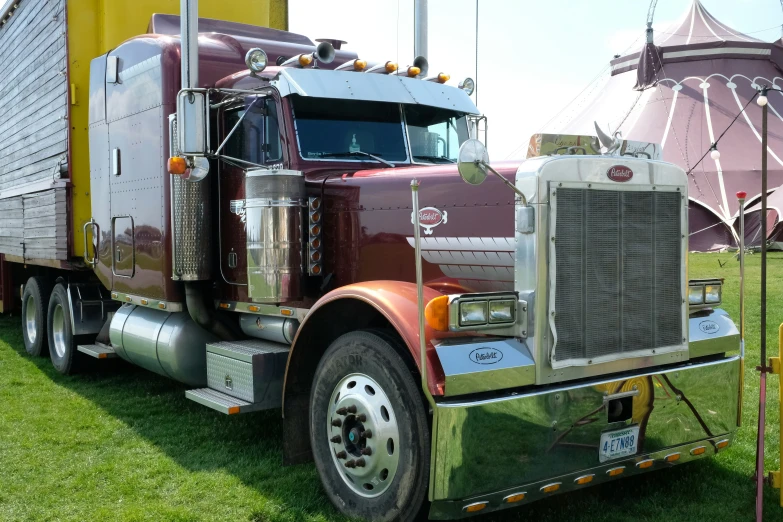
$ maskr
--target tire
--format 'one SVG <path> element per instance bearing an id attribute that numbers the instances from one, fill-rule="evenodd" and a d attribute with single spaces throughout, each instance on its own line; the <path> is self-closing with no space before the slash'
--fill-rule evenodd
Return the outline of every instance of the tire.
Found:
<path id="1" fill-rule="evenodd" d="M 331 501 L 346 516 L 374 521 L 413 521 L 423 509 L 429 478 L 430 448 L 430 433 L 427 415 L 419 384 L 397 349 L 402 345 L 395 337 L 382 331 L 359 331 L 346 334 L 334 341 L 322 358 L 316 370 L 310 396 L 310 439 L 313 456 L 324 488 Z"/>
<path id="2" fill-rule="evenodd" d="M 49 302 L 47 317 L 47 328 L 50 357 L 53 365 L 58 372 L 65 375 L 70 375 L 78 371 L 81 358 L 77 351 L 76 343 L 72 333 L 71 320 L 71 314 L 65 285 L 60 283 L 54 286 Z"/>
<path id="3" fill-rule="evenodd" d="M 48 352 L 47 323 L 47 311 L 51 288 L 49 281 L 43 277 L 30 277 L 25 285 L 22 297 L 22 332 L 26 352 L 33 356 L 46 356 Z"/>

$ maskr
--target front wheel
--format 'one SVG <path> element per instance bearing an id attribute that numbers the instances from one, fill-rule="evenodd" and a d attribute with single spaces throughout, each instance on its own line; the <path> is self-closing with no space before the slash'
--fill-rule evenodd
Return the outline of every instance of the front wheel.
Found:
<path id="1" fill-rule="evenodd" d="M 422 508 L 426 495 L 429 474 L 430 442 L 428 422 L 425 408 L 417 381 L 395 346 L 401 344 L 396 338 L 383 332 L 350 332 L 334 341 L 319 363 L 312 386 L 310 408 L 310 439 L 315 462 L 326 494 L 341 512 L 350 517 L 376 521 L 412 521 Z"/>

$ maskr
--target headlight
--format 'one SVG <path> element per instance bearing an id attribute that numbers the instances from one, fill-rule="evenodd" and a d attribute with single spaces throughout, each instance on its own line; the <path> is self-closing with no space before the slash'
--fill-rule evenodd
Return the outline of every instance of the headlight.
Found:
<path id="1" fill-rule="evenodd" d="M 688 295 L 689 308 L 692 313 L 703 309 L 712 308 L 722 303 L 722 279 L 698 279 L 698 280 L 689 280 Z"/>
<path id="2" fill-rule="evenodd" d="M 460 326 L 481 325 L 487 323 L 487 301 L 460 302 Z"/>
<path id="3" fill-rule="evenodd" d="M 493 301 L 489 301 L 489 323 L 507 323 L 515 321 L 515 300 L 495 300 Z"/>
<path id="4" fill-rule="evenodd" d="M 694 286 L 689 286 L 688 291 L 688 299 L 690 305 L 696 305 L 703 304 L 704 300 L 704 285 L 696 285 Z"/>
<path id="5" fill-rule="evenodd" d="M 721 302 L 722 286 L 717 284 L 709 284 L 705 286 L 705 303 L 710 304 L 720 304 Z"/>
<path id="6" fill-rule="evenodd" d="M 487 293 L 461 294 L 448 296 L 448 304 L 437 298 L 430 302 L 425 310 L 425 317 L 432 328 L 445 331 L 443 323 L 448 322 L 448 330 L 453 332 L 460 331 L 470 331 L 505 328 L 515 325 L 518 319 L 516 310 L 518 299 L 516 294 L 508 292 L 491 292 Z M 444 306 L 448 306 L 447 319 L 444 312 L 439 309 Z M 435 320 L 441 318 L 441 323 Z"/>

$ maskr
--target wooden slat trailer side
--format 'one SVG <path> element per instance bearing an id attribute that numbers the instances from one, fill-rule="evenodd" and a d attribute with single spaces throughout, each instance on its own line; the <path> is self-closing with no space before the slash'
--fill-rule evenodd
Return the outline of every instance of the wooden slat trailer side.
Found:
<path id="1" fill-rule="evenodd" d="M 153 13 L 179 14 L 179 0 L 16 0 L 5 4 L 0 13 L 0 173 L 0 287 L 0 310 L 9 311 L 18 306 L 23 284 L 34 274 L 46 278 L 50 286 L 57 277 L 84 279 L 92 272 L 83 262 L 84 238 L 83 226 L 91 219 L 90 173 L 88 127 L 90 64 L 92 59 L 109 51 L 130 37 L 145 33 Z M 243 0 L 239 1 L 203 0 L 200 5 L 203 17 L 285 29 L 287 13 L 285 0 Z"/>

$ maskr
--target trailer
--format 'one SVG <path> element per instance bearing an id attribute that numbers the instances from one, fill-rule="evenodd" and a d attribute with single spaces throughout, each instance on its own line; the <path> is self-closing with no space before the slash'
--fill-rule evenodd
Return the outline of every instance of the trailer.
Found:
<path id="1" fill-rule="evenodd" d="M 452 519 L 523 505 L 546 497 L 711 456 L 728 448 L 738 427 L 742 369 L 739 332 L 721 305 L 722 281 L 687 279 L 687 177 L 681 168 L 658 160 L 654 144 L 614 143 L 604 153 L 597 137 L 537 135 L 528 160 L 492 164 L 478 134 L 482 117 L 470 97 L 473 80 L 451 85 L 451 78 L 419 56 L 403 64 L 361 56 L 335 39 L 317 40 L 271 27 L 280 18 L 278 2 L 227 2 L 184 0 L 167 14 L 151 12 L 152 1 L 77 2 L 20 0 L 0 28 L 0 52 L 22 56 L 2 63 L 19 71 L 0 80 L 0 201 L 3 307 L 21 297 L 23 339 L 30 356 L 48 355 L 61 374 L 78 373 L 85 361 L 118 358 L 188 385 L 187 398 L 226 415 L 282 410 L 284 463 L 314 461 L 327 495 L 345 515 L 370 520 Z M 31 119 L 18 127 L 17 109 Z M 102 30 L 86 31 L 87 17 Z"/>

